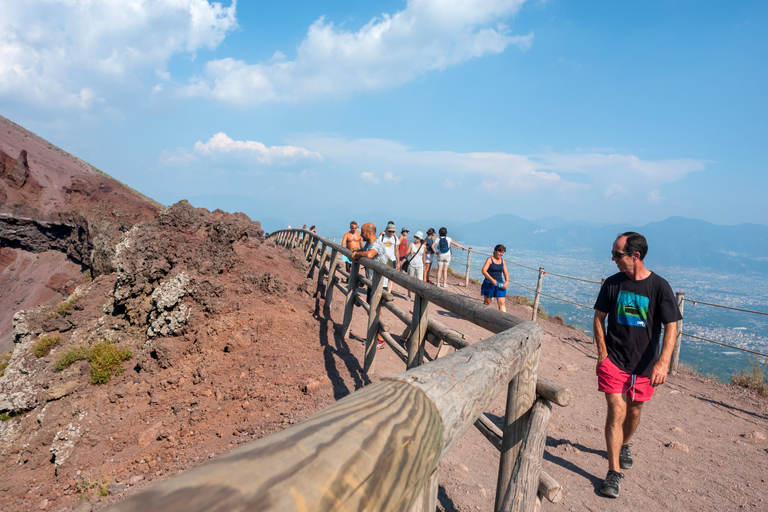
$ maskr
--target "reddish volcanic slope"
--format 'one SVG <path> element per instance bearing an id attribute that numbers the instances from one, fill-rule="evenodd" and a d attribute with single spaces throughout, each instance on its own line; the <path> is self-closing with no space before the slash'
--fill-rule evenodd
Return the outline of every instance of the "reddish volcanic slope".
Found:
<path id="1" fill-rule="evenodd" d="M 0 354 L 12 348 L 11 321 L 16 311 L 41 304 L 50 304 L 60 300 L 89 277 L 84 271 L 90 269 L 94 277 L 112 270 L 109 266 L 112 248 L 122 233 L 137 223 L 157 218 L 158 205 L 91 166 L 0 115 Z"/>

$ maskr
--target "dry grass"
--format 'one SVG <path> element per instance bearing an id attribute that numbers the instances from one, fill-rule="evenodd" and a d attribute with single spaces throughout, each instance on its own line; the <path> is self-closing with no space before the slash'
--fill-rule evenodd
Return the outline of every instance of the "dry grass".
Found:
<path id="1" fill-rule="evenodd" d="M 33 353 L 36 357 L 40 358 L 48 355 L 53 348 L 61 343 L 61 336 L 58 335 L 54 336 L 43 335 L 36 341 L 33 347 Z"/>
<path id="2" fill-rule="evenodd" d="M 768 358 L 766 358 L 765 364 L 761 365 L 756 354 L 753 361 L 748 354 L 747 358 L 750 367 L 736 374 L 731 377 L 731 383 L 743 387 L 754 390 L 764 397 L 768 398 Z"/>

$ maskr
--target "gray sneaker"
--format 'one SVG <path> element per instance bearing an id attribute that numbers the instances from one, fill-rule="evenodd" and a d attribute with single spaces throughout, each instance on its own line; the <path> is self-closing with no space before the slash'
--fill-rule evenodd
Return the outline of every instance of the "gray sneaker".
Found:
<path id="1" fill-rule="evenodd" d="M 613 498 L 619 498 L 620 481 L 625 476 L 621 473 L 613 470 L 609 470 L 607 475 L 600 490 L 601 494 Z"/>
<path id="2" fill-rule="evenodd" d="M 625 445 L 622 445 L 619 456 L 620 468 L 623 469 L 627 469 L 632 468 L 634 464 L 629 447 L 629 444 Z"/>

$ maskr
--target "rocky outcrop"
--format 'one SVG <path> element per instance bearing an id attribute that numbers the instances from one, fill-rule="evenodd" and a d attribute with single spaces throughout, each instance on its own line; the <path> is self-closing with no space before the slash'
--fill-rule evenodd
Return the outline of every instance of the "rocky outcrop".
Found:
<path id="1" fill-rule="evenodd" d="M 20 248 L 29 252 L 38 253 L 53 250 L 63 252 L 73 261 L 86 266 L 90 265 L 92 247 L 89 238 L 88 224 L 85 218 L 75 213 L 59 214 L 48 220 L 17 216 L 10 214 L 0 214 L 0 242 L 9 247 Z"/>
<path id="2" fill-rule="evenodd" d="M 30 172 L 26 150 L 22 150 L 17 158 L 13 159 L 11 156 L 0 150 L 0 178 L 5 178 L 10 185 L 19 188 L 24 186 L 29 176 Z"/>
<path id="3" fill-rule="evenodd" d="M 17 412 L 30 410 L 36 407 L 40 402 L 40 389 L 37 378 L 38 368 L 36 364 L 36 359 L 31 352 L 31 348 L 39 333 L 35 332 L 30 325 L 28 318 L 35 315 L 36 310 L 25 310 L 15 314 L 13 318 L 15 348 L 3 377 L 0 381 L 0 411 L 6 411 Z"/>

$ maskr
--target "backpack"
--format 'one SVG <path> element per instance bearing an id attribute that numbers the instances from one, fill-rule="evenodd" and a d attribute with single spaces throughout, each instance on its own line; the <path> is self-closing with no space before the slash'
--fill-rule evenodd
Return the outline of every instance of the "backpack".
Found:
<path id="1" fill-rule="evenodd" d="M 450 245 L 445 237 L 440 237 L 439 240 L 438 248 L 440 253 L 448 253 L 450 249 Z"/>

